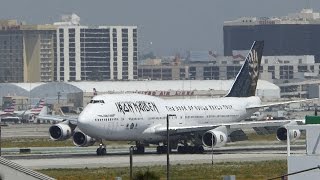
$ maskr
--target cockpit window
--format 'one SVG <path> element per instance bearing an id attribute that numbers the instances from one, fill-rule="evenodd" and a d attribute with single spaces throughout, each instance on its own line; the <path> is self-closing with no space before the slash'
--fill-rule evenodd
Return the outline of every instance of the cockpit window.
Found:
<path id="1" fill-rule="evenodd" d="M 104 103 L 104 100 L 92 100 L 89 102 L 94 104 L 97 103 Z"/>

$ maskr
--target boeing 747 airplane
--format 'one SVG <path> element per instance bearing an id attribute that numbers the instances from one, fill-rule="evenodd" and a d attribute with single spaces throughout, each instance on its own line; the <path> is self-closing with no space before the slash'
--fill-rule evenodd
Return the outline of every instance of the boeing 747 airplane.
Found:
<path id="1" fill-rule="evenodd" d="M 296 124 L 301 121 L 274 121 L 240 122 L 250 116 L 260 108 L 272 106 L 294 102 L 295 101 L 265 105 L 262 105 L 259 97 L 255 96 L 256 88 L 259 75 L 259 69 L 264 45 L 263 41 L 255 41 L 252 46 L 240 71 L 237 75 L 235 80 L 231 88 L 225 97 L 219 98 L 197 99 L 162 99 L 157 97 L 139 94 L 107 94 L 94 96 L 78 117 L 56 117 L 51 119 L 61 121 L 61 122 L 50 127 L 49 131 L 51 139 L 56 140 L 64 140 L 72 137 L 75 145 L 80 146 L 88 146 L 92 145 L 97 141 L 101 143 L 99 147 L 96 151 L 97 155 L 106 155 L 106 147 L 103 143 L 103 140 L 130 141 L 136 141 L 135 153 L 144 153 L 146 144 L 157 144 L 157 153 L 162 153 L 166 151 L 167 146 L 166 135 L 167 130 L 166 125 L 167 115 L 170 114 L 169 120 L 170 148 L 175 149 L 180 153 L 202 153 L 204 150 L 203 146 L 214 147 L 220 147 L 225 145 L 229 141 L 239 140 L 243 132 L 240 128 L 262 128 L 272 126 L 279 127 L 277 131 L 277 136 L 279 140 L 286 140 L 287 136 L 287 132 L 285 128 L 285 124 Z M 289 132 L 292 139 L 299 138 L 300 134 L 300 130 L 291 130 Z M 39 115 L 39 119 L 50 119 L 51 116 Z"/>

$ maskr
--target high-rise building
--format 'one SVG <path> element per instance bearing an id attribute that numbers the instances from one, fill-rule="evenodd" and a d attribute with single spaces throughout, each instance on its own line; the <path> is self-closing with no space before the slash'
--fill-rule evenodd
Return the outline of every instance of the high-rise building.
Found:
<path id="1" fill-rule="evenodd" d="M 55 23 L 52 25 L 27 25 L 17 22 L 17 20 L 0 20 L 0 82 L 39 82 L 62 81 L 99 80 L 130 80 L 137 79 L 137 60 L 138 56 L 137 45 L 137 26 L 80 26 L 80 19 L 77 15 L 73 14 L 62 17 L 62 22 Z"/>
<path id="2" fill-rule="evenodd" d="M 55 39 L 56 43 L 54 47 L 55 51 L 55 68 L 54 79 L 58 81 L 100 80 L 130 80 L 137 79 L 137 26 L 83 26 L 79 24 L 80 18 L 74 14 L 70 16 L 63 16 L 63 22 L 54 23 L 57 27 Z"/>
<path id="3" fill-rule="evenodd" d="M 233 54 L 233 50 L 243 50 L 248 48 L 254 40 L 265 40 L 265 45 L 263 54 L 264 56 L 293 55 L 315 55 L 315 62 L 320 62 L 320 38 L 319 34 L 320 30 L 320 15 L 311 9 L 303 9 L 300 13 L 290 14 L 284 17 L 265 18 L 248 17 L 244 17 L 231 21 L 225 21 L 223 29 L 224 35 L 224 56 L 230 56 Z"/>
<path id="4" fill-rule="evenodd" d="M 53 80 L 53 35 L 55 32 L 55 27 L 51 25 L 24 25 L 16 21 L 18 20 L 1 20 L 0 23 L 0 82 L 47 82 Z"/>
<path id="5" fill-rule="evenodd" d="M 53 81 L 54 63 L 54 53 L 53 49 L 54 41 L 53 37 L 57 28 L 52 25 L 25 25 L 20 28 L 23 32 L 24 52 L 24 64 L 25 68 L 24 77 L 24 82 L 49 82 Z"/>
<path id="6" fill-rule="evenodd" d="M 1 20 L 0 25 L 1 29 L 0 30 L 0 82 L 23 82 L 24 78 L 23 76 L 24 72 L 23 54 L 23 34 L 21 30 L 19 25 L 16 20 Z"/>

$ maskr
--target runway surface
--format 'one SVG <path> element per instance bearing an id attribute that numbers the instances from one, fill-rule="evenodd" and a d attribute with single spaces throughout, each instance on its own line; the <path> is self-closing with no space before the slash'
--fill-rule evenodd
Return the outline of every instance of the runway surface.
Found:
<path id="1" fill-rule="evenodd" d="M 2 126 L 1 129 L 2 130 L 1 133 L 2 138 L 24 137 L 49 137 L 48 131 L 51 124 L 10 124 L 7 126 Z"/>
<path id="2" fill-rule="evenodd" d="M 10 158 L 15 158 L 17 157 L 22 158 L 25 156 L 31 158 L 34 156 L 40 155 L 43 157 L 59 156 L 80 155 L 95 155 L 97 147 L 95 146 L 85 147 L 81 147 L 72 146 L 68 147 L 32 147 L 26 149 L 30 149 L 30 154 L 21 154 L 20 151 L 21 148 L 2 148 L 2 154 Z M 278 144 L 272 143 L 274 144 L 254 145 L 244 145 L 230 146 L 218 148 L 214 148 L 214 153 L 217 154 L 229 153 L 246 152 L 253 152 L 258 151 L 256 152 L 271 151 L 287 151 L 287 146 L 283 144 L 279 143 Z M 129 149 L 130 145 L 119 145 L 119 147 L 107 146 L 107 151 L 109 155 L 125 155 L 129 154 Z M 148 154 L 156 154 L 156 147 L 146 147 L 145 151 L 147 155 Z M 292 150 L 301 150 L 305 149 L 305 145 L 292 145 Z M 206 153 L 211 153 L 211 148 L 205 148 Z M 176 150 L 172 150 L 172 154 L 176 154 Z"/>

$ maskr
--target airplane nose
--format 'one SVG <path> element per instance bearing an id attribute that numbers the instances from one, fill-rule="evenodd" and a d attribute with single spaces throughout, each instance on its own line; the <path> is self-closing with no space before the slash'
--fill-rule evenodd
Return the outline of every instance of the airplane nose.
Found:
<path id="1" fill-rule="evenodd" d="M 85 123 L 85 119 L 83 115 L 82 116 L 82 112 L 78 117 L 78 125 L 81 124 Z"/>
<path id="2" fill-rule="evenodd" d="M 78 126 L 80 130 L 85 131 L 90 123 L 89 122 L 89 118 L 83 113 L 82 113 L 78 116 L 78 120 L 77 125 Z"/>

